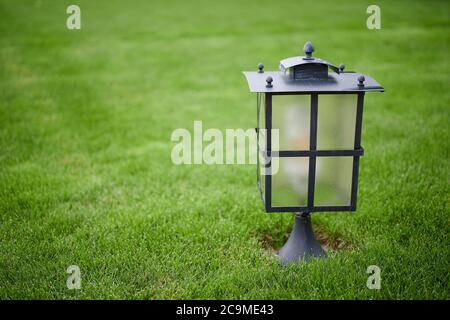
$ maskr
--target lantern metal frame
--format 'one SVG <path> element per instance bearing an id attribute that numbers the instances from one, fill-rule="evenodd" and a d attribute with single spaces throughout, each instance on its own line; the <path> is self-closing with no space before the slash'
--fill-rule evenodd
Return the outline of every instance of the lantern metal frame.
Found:
<path id="1" fill-rule="evenodd" d="M 266 150 L 259 150 L 259 130 L 257 130 L 258 152 L 264 157 L 271 159 L 274 157 L 286 158 L 287 157 L 307 157 L 309 161 L 307 206 L 272 206 L 272 187 L 271 162 L 270 160 L 266 166 L 269 172 L 265 177 L 265 187 L 263 191 L 260 182 L 260 174 L 258 173 L 258 184 L 264 204 L 266 212 L 309 212 L 356 211 L 359 168 L 359 158 L 364 155 L 364 150 L 361 144 L 361 139 L 363 108 L 365 92 L 345 91 L 329 91 L 325 92 L 305 91 L 303 92 L 285 92 L 257 93 L 266 95 L 264 101 L 265 121 L 267 133 L 266 142 Z M 310 102 L 310 137 L 309 150 L 285 150 L 273 151 L 271 146 L 272 114 L 272 95 L 308 95 L 311 97 Z M 354 142 L 354 149 L 346 150 L 339 149 L 329 150 L 317 150 L 317 141 L 318 103 L 318 96 L 327 94 L 357 94 L 356 116 Z M 316 159 L 319 157 L 344 157 L 342 156 L 353 157 L 350 204 L 342 206 L 334 206 L 314 205 L 314 200 L 316 176 Z M 258 122 L 257 129 L 260 128 L 259 117 L 262 107 L 260 103 L 261 99 L 258 98 Z M 258 171 L 260 168 L 258 162 Z"/>
<path id="2" fill-rule="evenodd" d="M 258 184 L 264 204 L 266 212 L 312 212 L 335 211 L 356 211 L 359 168 L 360 157 L 364 155 L 364 150 L 361 145 L 361 136 L 363 109 L 365 92 L 383 92 L 384 88 L 371 77 L 353 72 L 344 71 L 345 66 L 342 64 L 337 67 L 326 61 L 311 56 L 314 49 L 311 43 L 307 42 L 304 47 L 305 56 L 290 57 L 280 61 L 280 71 L 273 71 L 265 72 L 262 64 L 258 64 L 258 71 L 244 72 L 251 92 L 257 93 L 257 128 L 258 160 L 260 154 L 266 161 L 265 168 L 265 186 L 263 191 L 261 184 L 261 176 L 258 172 Z M 310 141 L 308 150 L 272 150 L 272 97 L 278 95 L 310 95 Z M 337 149 L 329 150 L 317 150 L 318 111 L 320 107 L 319 96 L 328 94 L 333 95 L 349 94 L 357 95 L 354 140 L 353 149 L 341 150 Z M 307 206 L 272 206 L 272 181 L 271 166 L 273 157 L 285 158 L 290 157 L 305 157 L 309 158 L 307 201 Z M 344 157 L 342 156 L 353 157 L 350 199 L 349 205 L 315 205 L 316 162 L 318 157 Z M 265 141 L 266 150 L 260 150 L 260 112 L 264 112 L 266 134 Z M 261 95 L 264 95 L 264 106 L 261 105 Z M 261 169 L 258 162 L 258 171 Z M 330 68 L 332 72 L 328 72 Z"/>
<path id="3" fill-rule="evenodd" d="M 357 195 L 360 157 L 364 155 L 364 150 L 361 145 L 362 123 L 364 99 L 366 92 L 384 92 L 384 88 L 371 77 L 353 72 L 344 72 L 344 64 L 337 67 L 323 60 L 311 57 L 315 47 L 308 41 L 304 47 L 305 56 L 291 57 L 280 61 L 280 71 L 265 72 L 262 64 L 258 64 L 258 71 L 244 72 L 250 91 L 257 94 L 257 126 L 256 130 L 258 150 L 257 181 L 266 212 L 296 212 L 294 227 L 288 240 L 277 254 L 281 262 L 286 265 L 292 262 L 302 260 L 308 260 L 313 257 L 317 258 L 326 256 L 326 252 L 322 249 L 314 234 L 310 216 L 311 212 L 355 211 L 357 204 Z M 310 106 L 309 146 L 308 150 L 272 150 L 272 113 L 273 109 L 272 98 L 278 95 L 310 95 Z M 328 94 L 337 95 L 348 94 L 357 95 L 355 127 L 353 149 L 341 149 L 323 150 L 317 149 L 318 113 L 320 101 L 319 96 Z M 308 158 L 307 201 L 306 206 L 272 206 L 272 166 L 274 158 L 288 158 L 290 157 L 301 157 Z M 324 157 L 353 157 L 350 196 L 350 205 L 315 205 L 316 173 L 317 158 Z M 260 131 L 262 118 L 264 119 L 266 134 L 264 138 L 265 150 L 260 150 Z M 260 155 L 265 161 L 264 168 L 265 174 L 261 175 Z M 264 189 L 262 185 L 261 177 L 264 177 Z M 264 104 L 261 103 L 264 94 Z"/>

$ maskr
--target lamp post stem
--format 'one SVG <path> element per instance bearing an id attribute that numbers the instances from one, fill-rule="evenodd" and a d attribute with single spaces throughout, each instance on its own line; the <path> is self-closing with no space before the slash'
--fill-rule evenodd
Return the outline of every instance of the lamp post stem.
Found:
<path id="1" fill-rule="evenodd" d="M 278 253 L 278 257 L 280 258 L 282 264 L 285 265 L 302 260 L 307 261 L 313 258 L 318 258 L 327 257 L 325 252 L 316 238 L 312 226 L 310 212 L 305 213 L 297 213 L 295 216 L 295 224 L 288 240 Z"/>

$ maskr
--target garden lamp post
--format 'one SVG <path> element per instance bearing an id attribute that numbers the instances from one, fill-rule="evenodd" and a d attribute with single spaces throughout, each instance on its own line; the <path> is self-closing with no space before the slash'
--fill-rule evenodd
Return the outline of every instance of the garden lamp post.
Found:
<path id="1" fill-rule="evenodd" d="M 251 92 L 257 93 L 258 183 L 266 212 L 296 212 L 294 228 L 288 240 L 277 254 L 283 264 L 313 257 L 322 257 L 326 254 L 316 239 L 311 225 L 310 214 L 314 212 L 349 211 L 356 211 L 359 159 L 364 153 L 361 143 L 361 133 L 364 97 L 366 92 L 383 92 L 384 88 L 371 77 L 353 72 L 344 71 L 344 64 L 337 67 L 312 55 L 314 48 L 309 41 L 303 46 L 305 56 L 290 57 L 280 61 L 280 71 L 264 71 L 263 65 L 259 63 L 257 72 L 244 72 Z"/>

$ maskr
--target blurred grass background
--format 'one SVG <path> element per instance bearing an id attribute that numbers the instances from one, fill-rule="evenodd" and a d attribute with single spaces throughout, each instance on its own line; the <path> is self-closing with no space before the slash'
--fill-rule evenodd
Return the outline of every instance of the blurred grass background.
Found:
<path id="1" fill-rule="evenodd" d="M 368 1 L 61 1 L 0 0 L 0 298 L 100 298 L 149 299 L 174 298 L 375 299 L 450 298 L 449 125 L 449 1 L 376 1 L 381 8 L 382 30 L 370 31 L 366 27 Z M 256 121 L 256 99 L 249 92 L 241 70 L 254 70 L 261 61 L 267 70 L 276 70 L 280 59 L 299 54 L 307 39 L 314 43 L 318 57 L 374 77 L 386 88 L 386 93 L 366 95 L 362 143 L 366 151 L 361 163 L 357 213 L 324 213 L 313 215 L 314 224 L 331 241 L 351 242 L 351 249 L 331 251 L 329 259 L 283 268 L 264 246 L 265 239 L 280 247 L 294 220 L 290 214 L 264 214 L 256 186 L 255 166 L 176 166 L 171 163 L 171 132 L 178 127 L 192 130 L 193 120 L 202 120 L 204 128 L 254 128 Z M 66 7 L 72 3 L 81 6 L 82 30 L 69 32 L 66 27 Z M 81 267 L 82 290 L 67 290 L 65 270 L 70 264 Z M 367 290 L 367 266 L 378 265 L 382 271 L 382 290 Z"/>

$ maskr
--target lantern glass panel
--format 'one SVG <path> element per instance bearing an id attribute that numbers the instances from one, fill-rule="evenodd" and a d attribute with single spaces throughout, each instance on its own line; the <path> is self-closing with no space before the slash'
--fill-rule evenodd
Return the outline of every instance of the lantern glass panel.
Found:
<path id="1" fill-rule="evenodd" d="M 308 95 L 272 95 L 272 127 L 275 129 L 279 129 L 279 149 L 274 143 L 273 150 L 309 150 L 310 134 L 310 105 L 311 97 Z"/>
<path id="2" fill-rule="evenodd" d="M 265 175 L 263 175 L 261 174 L 262 170 L 259 174 L 259 178 L 260 190 L 262 196 L 265 202 Z"/>
<path id="3" fill-rule="evenodd" d="M 307 205 L 308 191 L 308 181 L 309 161 L 309 157 L 292 157 L 284 158 L 282 157 L 278 158 L 274 157 L 272 160 L 272 207 L 282 207 L 305 206 Z"/>
<path id="4" fill-rule="evenodd" d="M 259 135 L 258 144 L 258 149 L 261 151 L 266 151 L 266 134 L 265 130 L 259 130 L 261 129 L 265 129 L 266 127 L 265 114 L 265 94 L 261 93 L 258 93 L 258 125 L 257 123 L 258 131 L 258 137 Z"/>
<path id="5" fill-rule="evenodd" d="M 356 119 L 357 95 L 353 94 L 327 94 L 318 96 L 318 114 L 317 137 L 317 149 L 319 150 L 348 149 L 349 150 L 354 148 L 354 142 Z"/>
<path id="6" fill-rule="evenodd" d="M 353 157 L 341 156 L 343 157 L 317 157 L 316 164 L 316 175 L 314 201 L 316 206 L 345 206 L 350 205 L 351 197 L 352 179 L 353 161 Z"/>
<path id="7" fill-rule="evenodd" d="M 257 174 L 260 191 L 265 200 L 265 181 L 266 181 L 264 173 L 266 170 L 264 166 L 265 160 L 264 156 L 266 151 L 266 135 L 265 130 L 260 130 L 265 128 L 266 124 L 265 119 L 265 94 L 261 93 L 257 93 L 257 113 L 258 117 L 257 121 L 258 135 L 258 139 L 257 144 L 258 142 L 257 167 L 258 172 Z"/>

